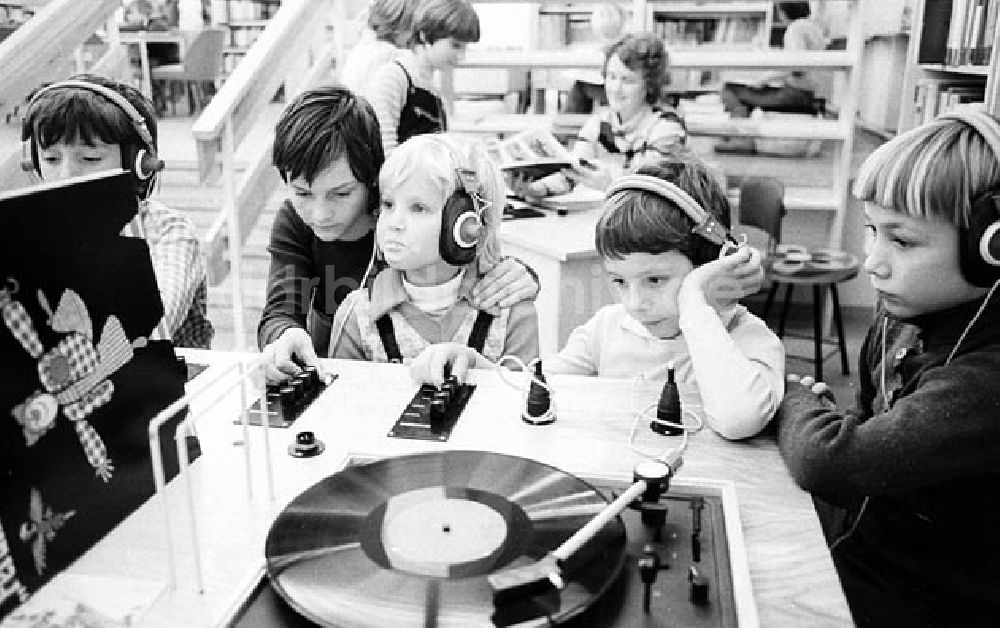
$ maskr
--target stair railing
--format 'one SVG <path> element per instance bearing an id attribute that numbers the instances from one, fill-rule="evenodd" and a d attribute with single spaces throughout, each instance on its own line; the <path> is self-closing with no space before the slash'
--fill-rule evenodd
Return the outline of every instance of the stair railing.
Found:
<path id="1" fill-rule="evenodd" d="M 0 115 L 15 116 L 32 90 L 42 83 L 56 81 L 85 70 L 123 80 L 127 78 L 128 58 L 123 46 L 117 45 L 117 27 L 111 19 L 121 0 L 51 0 L 29 20 L 0 43 Z M 34 181 L 20 168 L 21 152 L 20 146 L 1 146 L 0 151 L 0 191 L 29 186 Z M 90 68 L 85 68 L 81 53 L 83 44 L 102 27 L 106 27 L 109 41 L 108 52 Z"/>
<path id="2" fill-rule="evenodd" d="M 281 87 L 287 100 L 304 89 L 333 79 L 333 65 L 338 49 L 337 39 L 331 36 L 328 24 L 333 18 L 334 0 L 285 0 L 258 38 L 195 123 L 191 131 L 197 144 L 199 181 L 205 182 L 221 175 L 223 206 L 203 241 L 207 262 L 210 283 L 217 286 L 229 272 L 236 351 L 244 349 L 243 289 L 240 268 L 243 244 L 280 181 L 271 163 L 272 140 L 253 148 L 251 154 L 235 154 L 237 148 Z M 237 180 L 237 160 L 245 166 L 242 176 Z"/>

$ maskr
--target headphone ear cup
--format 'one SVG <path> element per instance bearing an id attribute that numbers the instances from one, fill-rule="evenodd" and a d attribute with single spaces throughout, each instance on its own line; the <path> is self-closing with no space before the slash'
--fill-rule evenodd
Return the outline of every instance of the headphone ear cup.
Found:
<path id="1" fill-rule="evenodd" d="M 34 148 L 32 140 L 29 138 L 21 142 L 22 155 L 20 165 L 22 171 L 30 173 L 36 172 L 36 161 L 34 154 Z"/>
<path id="2" fill-rule="evenodd" d="M 960 270 L 968 282 L 980 287 L 989 287 L 1000 278 L 1000 207 L 1000 193 L 993 191 L 975 199 L 971 207 L 968 227 L 960 232 Z"/>
<path id="3" fill-rule="evenodd" d="M 471 263 L 475 258 L 478 241 L 478 227 L 481 223 L 480 219 L 475 210 L 475 204 L 472 198 L 462 191 L 457 191 L 448 199 L 442 211 L 442 227 L 439 238 L 439 252 L 443 260 L 450 265 L 459 266 Z M 469 239 L 466 232 L 471 221 L 475 221 L 477 236 Z"/>

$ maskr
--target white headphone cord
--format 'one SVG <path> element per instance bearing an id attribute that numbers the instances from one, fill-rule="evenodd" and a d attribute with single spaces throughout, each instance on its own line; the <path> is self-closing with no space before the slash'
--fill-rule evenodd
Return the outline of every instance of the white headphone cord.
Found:
<path id="1" fill-rule="evenodd" d="M 991 287 L 982 303 L 973 317 L 967 325 L 952 349 L 944 365 L 949 364 L 955 355 L 960 346 L 973 326 L 982 314 L 994 292 L 1000 283 L 1000 278 Z"/>

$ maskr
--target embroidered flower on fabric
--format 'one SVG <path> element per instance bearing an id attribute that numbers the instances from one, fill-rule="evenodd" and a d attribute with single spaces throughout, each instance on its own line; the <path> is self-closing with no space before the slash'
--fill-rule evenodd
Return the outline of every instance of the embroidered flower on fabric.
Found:
<path id="1" fill-rule="evenodd" d="M 23 522 L 19 531 L 19 535 L 22 541 L 32 545 L 32 554 L 37 574 L 42 575 L 46 568 L 47 545 L 56 537 L 56 533 L 77 513 L 74 509 L 65 513 L 55 513 L 51 507 L 43 503 L 40 492 L 33 487 L 30 494 L 29 515 L 29 521 Z"/>
<path id="2" fill-rule="evenodd" d="M 36 392 L 24 402 L 14 407 L 12 413 L 16 420 L 23 428 L 27 446 L 31 446 L 46 432 L 54 425 L 59 409 L 58 401 L 51 394 Z"/>

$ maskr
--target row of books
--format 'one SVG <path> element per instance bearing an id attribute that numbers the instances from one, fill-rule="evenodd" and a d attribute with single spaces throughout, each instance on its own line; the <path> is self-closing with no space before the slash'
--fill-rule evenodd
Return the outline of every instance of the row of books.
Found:
<path id="1" fill-rule="evenodd" d="M 700 19 L 692 18 L 684 19 L 676 18 L 657 20 L 653 23 L 652 32 L 663 39 L 669 47 L 676 47 L 714 43 L 760 43 L 766 41 L 763 32 L 764 19 L 740 17 L 725 17 Z"/>
<path id="2" fill-rule="evenodd" d="M 926 0 L 918 59 L 918 63 L 933 64 L 944 64 L 950 66 L 975 65 L 989 65 L 1000 9 L 1000 0 Z"/>
<path id="3" fill-rule="evenodd" d="M 984 99 L 984 86 L 982 81 L 965 81 L 957 79 L 946 79 L 924 78 L 917 82 L 914 97 L 914 106 L 912 112 L 912 119 L 906 128 L 911 128 L 929 121 L 939 115 L 961 107 L 982 106 Z"/>

